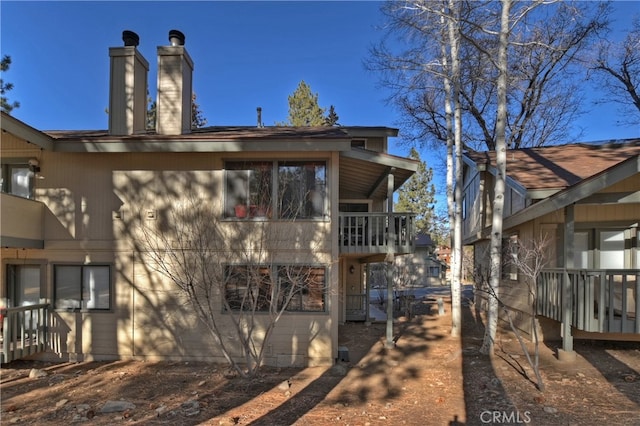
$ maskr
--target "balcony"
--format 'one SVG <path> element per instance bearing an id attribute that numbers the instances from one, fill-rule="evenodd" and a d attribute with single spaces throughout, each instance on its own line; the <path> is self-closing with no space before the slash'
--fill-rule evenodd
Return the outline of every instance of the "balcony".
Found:
<path id="1" fill-rule="evenodd" d="M 339 248 L 341 254 L 356 254 L 360 255 L 373 254 L 385 254 L 391 251 L 395 254 L 406 254 L 414 252 L 415 244 L 415 230 L 414 226 L 415 214 L 411 213 L 339 213 Z M 393 223 L 393 230 L 388 226 Z"/>
<path id="2" fill-rule="evenodd" d="M 0 242 L 1 247 L 20 248 L 44 248 L 44 234 L 43 230 L 44 214 L 44 205 L 40 202 L 4 193 L 0 193 L 0 214 L 1 220 L 0 227 L 1 231 Z"/>

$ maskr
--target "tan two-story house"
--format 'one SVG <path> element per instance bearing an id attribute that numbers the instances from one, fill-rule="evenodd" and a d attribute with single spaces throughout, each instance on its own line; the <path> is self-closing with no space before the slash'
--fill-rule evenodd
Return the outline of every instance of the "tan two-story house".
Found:
<path id="1" fill-rule="evenodd" d="M 110 90 L 108 130 L 41 131 L 2 112 L 1 277 L 0 296 L 3 306 L 3 363 L 26 356 L 58 360 L 163 359 L 225 361 L 220 350 L 174 281 L 159 272 L 155 248 L 169 255 L 197 247 L 197 233 L 179 235 L 188 217 L 216 230 L 216 260 L 230 276 L 206 298 L 222 328 L 232 327 L 229 310 L 237 309 L 243 286 L 232 276 L 251 262 L 260 262 L 261 277 L 246 278 L 262 295 L 264 282 L 286 287 L 293 280 L 281 272 L 292 266 L 305 274 L 298 284 L 304 289 L 291 298 L 271 334 L 263 362 L 268 365 L 293 366 L 332 364 L 338 356 L 338 329 L 351 315 L 367 310 L 364 287 L 366 264 L 390 256 L 414 251 L 413 215 L 392 212 L 392 195 L 417 169 L 417 161 L 388 154 L 388 140 L 399 132 L 388 127 L 283 127 L 257 126 L 191 128 L 192 79 L 194 64 L 178 31 L 171 31 L 171 45 L 158 47 L 157 117 L 155 130 L 146 129 L 148 61 L 139 53 L 137 35 L 127 31 L 123 34 L 124 46 L 110 48 Z M 270 320 L 266 307 L 258 305 L 255 315 L 258 327 Z M 242 357 L 230 333 L 222 332 L 234 356 Z M 150 243 L 165 237 L 164 246 Z"/>

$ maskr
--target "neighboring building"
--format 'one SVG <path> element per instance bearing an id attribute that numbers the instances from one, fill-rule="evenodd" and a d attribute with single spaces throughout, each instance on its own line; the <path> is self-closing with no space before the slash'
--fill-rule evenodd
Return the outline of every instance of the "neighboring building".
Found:
<path id="1" fill-rule="evenodd" d="M 548 256 L 548 264 L 534 288 L 537 294 L 537 309 L 543 337 L 547 339 L 563 338 L 563 350 L 572 352 L 572 338 L 640 340 L 640 244 L 640 139 L 587 144 L 579 144 L 510 150 L 507 154 L 507 174 L 504 204 L 503 245 L 509 248 L 509 242 L 523 246 L 536 239 L 547 238 L 549 243 L 543 252 Z M 463 244 L 473 245 L 477 276 L 488 276 L 488 268 L 495 166 L 495 152 L 467 152 L 464 157 Z M 530 309 L 533 303 L 520 270 L 504 265 L 500 287 L 500 299 L 513 310 L 518 327 L 531 334 Z"/>
<path id="2" fill-rule="evenodd" d="M 438 286 L 444 284 L 447 267 L 443 262 L 437 259 L 434 253 L 435 247 L 430 235 L 421 233 L 416 235 L 415 244 L 415 253 L 404 256 L 401 256 L 395 259 L 395 266 L 401 270 L 406 267 L 409 275 L 406 281 L 406 287 L 413 287 Z"/>
<path id="3" fill-rule="evenodd" d="M 232 249 L 256 245 L 255 224 L 266 223 L 278 232 L 278 241 L 270 241 L 269 255 L 272 260 L 265 273 L 278 274 L 278 265 L 298 265 L 311 271 L 308 291 L 282 316 L 272 335 L 265 364 L 281 366 L 331 364 L 338 356 L 338 330 L 351 308 L 365 308 L 363 273 L 354 273 L 369 263 L 381 261 L 388 253 L 403 254 L 414 252 L 413 214 L 392 212 L 393 193 L 417 170 L 418 162 L 388 154 L 388 138 L 397 136 L 397 130 L 385 127 L 261 127 L 213 127 L 191 130 L 192 62 L 179 35 L 173 30 L 171 45 L 158 47 L 157 128 L 147 132 L 146 123 L 148 61 L 137 51 L 137 35 L 124 33 L 125 46 L 108 49 L 111 61 L 109 130 L 77 131 L 40 131 L 6 114 L 1 114 L 2 142 L 1 246 L 2 266 L 1 299 L 4 303 L 3 362 L 28 355 L 44 359 L 71 360 L 100 360 L 128 358 L 223 361 L 220 352 L 189 306 L 177 300 L 175 285 L 157 274 L 140 249 L 138 226 L 173 227 L 172 212 L 190 196 L 207 208 Z M 241 267 L 231 251 L 219 255 L 229 259 L 230 268 Z M 219 299 L 221 321 L 231 326 Z M 41 333 L 27 336 L 25 328 Z"/>
<path id="4" fill-rule="evenodd" d="M 446 246 L 438 246 L 435 251 L 436 258 L 446 266 L 445 275 L 445 280 L 450 282 L 451 278 L 451 248 Z"/>

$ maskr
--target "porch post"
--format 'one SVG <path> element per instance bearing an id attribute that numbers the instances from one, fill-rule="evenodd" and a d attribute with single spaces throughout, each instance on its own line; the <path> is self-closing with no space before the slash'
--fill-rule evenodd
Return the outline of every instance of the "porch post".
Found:
<path id="1" fill-rule="evenodd" d="M 390 348 L 394 347 L 393 334 L 393 271 L 394 255 L 395 233 L 395 221 L 393 217 L 393 202 L 394 176 L 392 172 L 387 175 L 387 207 L 388 219 L 387 242 L 387 254 L 385 261 L 387 264 L 387 271 L 386 275 L 387 281 L 387 308 L 386 339 L 386 347 Z"/>
<path id="2" fill-rule="evenodd" d="M 562 306 L 563 304 L 561 331 L 562 339 L 562 349 L 558 349 L 558 359 L 562 361 L 570 361 L 576 358 L 573 349 L 573 337 L 571 333 L 571 326 L 573 314 L 573 302 L 572 285 L 570 275 L 567 271 L 574 268 L 574 231 L 575 227 L 574 208 L 574 204 L 565 207 L 564 236 L 563 250 L 564 256 L 564 272 L 562 282 Z"/>
<path id="3" fill-rule="evenodd" d="M 369 263 L 365 263 L 365 295 L 366 293 L 365 300 L 365 324 L 369 325 L 371 321 L 370 318 L 370 300 L 371 302 L 370 295 L 370 272 Z"/>

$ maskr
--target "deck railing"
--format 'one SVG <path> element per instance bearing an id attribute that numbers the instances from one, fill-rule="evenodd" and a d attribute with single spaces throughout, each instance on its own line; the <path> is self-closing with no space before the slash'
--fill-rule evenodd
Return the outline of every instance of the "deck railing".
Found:
<path id="1" fill-rule="evenodd" d="M 537 314 L 562 322 L 564 318 L 570 318 L 571 325 L 577 329 L 589 332 L 597 332 L 640 333 L 640 270 L 584 270 L 546 269 L 539 276 L 537 288 Z"/>
<path id="2" fill-rule="evenodd" d="M 0 355 L 0 363 L 7 363 L 13 360 L 19 359 L 29 355 L 44 351 L 46 347 L 48 324 L 48 316 L 49 304 L 37 304 L 21 307 L 7 308 L 0 310 L 2 318 L 2 352 Z"/>
<path id="3" fill-rule="evenodd" d="M 340 253 L 388 253 L 390 243 L 395 254 L 414 253 L 415 237 L 415 213 L 394 213 L 390 215 L 386 213 L 339 213 L 339 226 L 340 234 L 339 239 Z M 394 222 L 394 238 L 389 237 L 389 230 L 390 216 Z"/>

